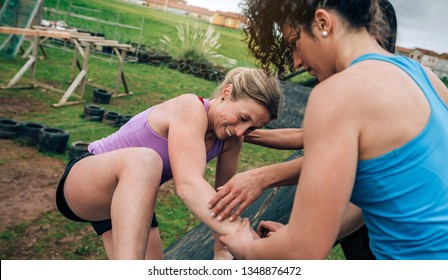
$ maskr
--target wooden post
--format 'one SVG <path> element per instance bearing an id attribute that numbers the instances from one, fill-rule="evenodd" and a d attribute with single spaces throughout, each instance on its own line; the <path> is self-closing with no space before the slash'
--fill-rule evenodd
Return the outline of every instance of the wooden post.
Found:
<path id="1" fill-rule="evenodd" d="M 30 78 L 32 83 L 34 83 L 35 79 L 36 65 L 37 64 L 36 62 L 38 55 L 39 43 L 40 39 L 38 35 L 35 35 L 33 45 L 33 50 L 32 55 L 35 59 L 35 61 L 32 65 L 32 68 L 30 74 Z"/>
<path id="2" fill-rule="evenodd" d="M 90 43 L 84 43 L 84 44 L 86 48 L 84 53 L 84 57 L 82 69 L 65 93 L 58 103 L 51 106 L 56 107 L 60 107 L 64 105 L 69 105 L 83 103 L 83 96 L 85 88 L 87 72 L 88 65 L 88 61 L 90 56 Z M 78 97 L 80 100 L 78 101 L 66 102 L 73 93 L 78 86 L 80 87 L 80 93 Z"/>
<path id="3" fill-rule="evenodd" d="M 7 86 L 3 86 L 2 88 L 4 89 L 13 87 L 20 79 L 27 70 L 35 63 L 36 59 L 36 58 L 32 56 L 31 55 L 29 59 L 24 65 L 16 74 L 10 81 Z"/>
<path id="4" fill-rule="evenodd" d="M 70 82 L 74 82 L 73 81 L 75 77 L 75 72 L 77 67 L 78 61 L 78 57 L 79 51 L 77 46 L 75 46 L 73 56 L 71 74 Z M 75 41 L 77 40 L 72 40 Z"/>
<path id="5" fill-rule="evenodd" d="M 80 97 L 83 98 L 87 79 L 87 71 L 89 59 L 90 58 L 91 44 L 89 43 L 87 43 L 83 62 L 82 71 L 85 71 L 85 75 L 81 82 L 80 91 Z"/>
<path id="6" fill-rule="evenodd" d="M 121 51 L 121 55 L 117 48 L 114 48 L 116 47 L 113 48 L 116 53 L 119 60 L 119 65 L 115 87 L 113 94 L 113 97 L 118 97 L 119 92 L 120 82 L 123 73 L 124 59 L 126 55 L 126 51 L 124 50 Z"/>

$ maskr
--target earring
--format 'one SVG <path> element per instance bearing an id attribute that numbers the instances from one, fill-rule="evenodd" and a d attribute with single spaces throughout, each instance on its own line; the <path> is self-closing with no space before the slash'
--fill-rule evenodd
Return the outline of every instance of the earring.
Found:
<path id="1" fill-rule="evenodd" d="M 322 37 L 326 38 L 328 36 L 328 32 L 324 30 L 321 32 Z"/>

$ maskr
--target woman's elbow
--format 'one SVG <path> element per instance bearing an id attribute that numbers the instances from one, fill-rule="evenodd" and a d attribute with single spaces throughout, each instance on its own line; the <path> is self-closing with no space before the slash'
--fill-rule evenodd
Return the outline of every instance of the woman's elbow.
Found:
<path id="1" fill-rule="evenodd" d="M 176 181 L 175 184 L 175 190 L 177 195 L 182 201 L 186 202 L 195 192 L 194 188 L 196 187 L 198 183 L 196 182 L 197 183 L 190 181 L 184 181 L 177 183 Z"/>
<path id="2" fill-rule="evenodd" d="M 177 196 L 179 196 L 179 198 L 183 201 L 185 200 L 187 192 L 186 191 L 187 187 L 184 186 L 186 185 L 180 184 L 176 184 L 175 187 L 175 191 Z"/>

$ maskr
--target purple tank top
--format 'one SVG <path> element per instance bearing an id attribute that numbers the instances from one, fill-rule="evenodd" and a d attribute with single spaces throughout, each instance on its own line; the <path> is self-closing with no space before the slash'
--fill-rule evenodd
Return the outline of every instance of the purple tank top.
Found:
<path id="1" fill-rule="evenodd" d="M 88 147 L 88 151 L 93 154 L 99 154 L 124 148 L 133 147 L 145 147 L 154 149 L 159 154 L 163 161 L 163 170 L 160 185 L 172 178 L 172 173 L 168 153 L 168 139 L 157 134 L 150 126 L 148 122 L 148 117 L 151 112 L 158 105 L 156 105 L 138 114 L 131 119 L 116 132 L 106 137 L 91 143 Z M 211 149 L 207 153 L 206 161 L 208 162 L 220 154 L 221 153 L 224 141 L 222 140 L 216 139 Z M 208 111 L 209 105 L 209 99 L 203 99 L 205 110 Z"/>

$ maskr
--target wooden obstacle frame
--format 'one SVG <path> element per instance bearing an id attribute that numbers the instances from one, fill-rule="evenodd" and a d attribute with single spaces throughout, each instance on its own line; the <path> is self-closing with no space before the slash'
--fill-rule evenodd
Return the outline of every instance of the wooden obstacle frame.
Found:
<path id="1" fill-rule="evenodd" d="M 31 36 L 33 40 L 31 53 L 28 60 L 10 81 L 6 86 L 2 86 L 3 89 L 16 88 L 24 88 L 22 87 L 13 87 L 29 69 L 32 87 L 43 87 L 54 91 L 63 92 L 63 95 L 58 103 L 51 105 L 54 107 L 60 107 L 64 105 L 70 105 L 84 103 L 83 99 L 87 77 L 88 65 L 92 46 L 107 46 L 112 47 L 119 60 L 116 82 L 112 97 L 119 97 L 132 94 L 128 89 L 124 74 L 124 62 L 127 51 L 134 52 L 134 48 L 130 45 L 126 44 L 121 44 L 116 41 L 106 40 L 103 37 L 93 36 L 89 33 L 78 32 L 76 29 L 61 30 L 50 28 L 34 26 L 33 29 L 6 27 L 0 27 L 0 33 L 13 34 L 18 34 L 26 36 Z M 72 67 L 72 80 L 70 85 L 65 92 L 44 83 L 36 82 L 35 75 L 38 52 L 41 42 L 49 38 L 55 38 L 68 40 L 75 45 Z M 83 62 L 76 77 L 73 76 L 78 65 L 78 59 L 79 53 L 83 58 Z M 122 82 L 126 93 L 119 93 L 120 83 Z M 75 97 L 77 101 L 67 101 L 71 97 Z M 79 87 L 79 94 L 74 94 L 74 91 Z"/>

